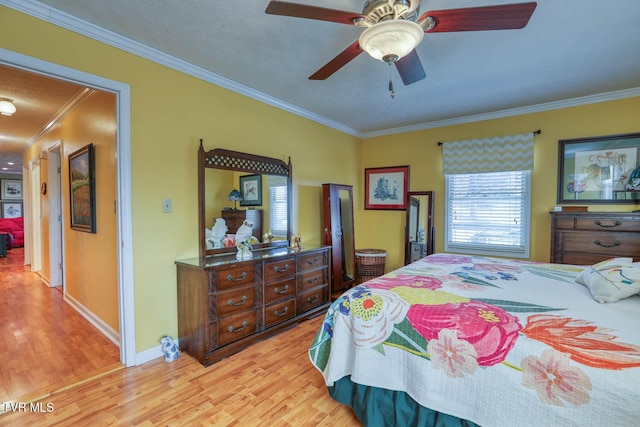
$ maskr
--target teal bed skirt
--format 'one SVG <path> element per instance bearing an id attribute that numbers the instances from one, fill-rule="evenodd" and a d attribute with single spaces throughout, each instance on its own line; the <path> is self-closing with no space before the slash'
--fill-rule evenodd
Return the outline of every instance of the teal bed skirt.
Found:
<path id="1" fill-rule="evenodd" d="M 415 426 L 428 427 L 480 427 L 473 423 L 450 415 L 437 412 L 419 405 L 407 393 L 360 385 L 352 382 L 349 375 L 335 382 L 334 386 L 328 387 L 330 396 L 335 400 L 352 408 L 359 420 L 367 427 Z"/>

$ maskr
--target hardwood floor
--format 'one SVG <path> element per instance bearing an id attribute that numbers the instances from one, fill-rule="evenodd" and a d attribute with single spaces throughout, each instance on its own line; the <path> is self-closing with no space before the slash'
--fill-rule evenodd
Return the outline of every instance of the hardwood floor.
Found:
<path id="1" fill-rule="evenodd" d="M 307 349 L 321 323 L 321 317 L 305 322 L 276 336 L 256 344 L 239 353 L 206 368 L 184 353 L 175 362 L 167 363 L 161 358 L 137 367 L 122 369 L 93 378 L 74 386 L 42 396 L 36 396 L 25 402 L 25 410 L 21 412 L 8 412 L 0 417 L 0 425 L 54 425 L 58 426 L 91 425 L 179 426 L 184 425 L 247 426 L 361 426 L 350 408 L 333 401 L 328 395 L 321 374 L 313 368 L 308 358 Z M 32 408 L 28 402 L 35 402 Z"/>
<path id="2" fill-rule="evenodd" d="M 121 368 L 119 349 L 67 304 L 63 301 L 61 289 L 47 287 L 37 275 L 24 266 L 23 248 L 13 248 L 0 261 L 0 330 L 0 402 L 18 399 L 25 395 L 59 388 L 100 372 Z"/>
<path id="3" fill-rule="evenodd" d="M 36 425 L 79 426 L 92 425 L 179 426 L 186 425 L 245 426 L 361 426 L 351 409 L 334 401 L 329 397 L 321 375 L 310 363 L 307 350 L 323 318 L 317 317 L 250 347 L 205 369 L 194 359 L 183 353 L 177 361 L 167 363 L 161 358 L 137 367 L 128 368 L 111 364 L 91 373 L 78 375 L 74 380 L 40 390 L 3 404 L 0 425 Z M 6 279 L 0 258 L 0 284 L 12 281 Z M 0 343 L 4 352 L 6 339 L 4 331 Z M 5 368 L 2 366 L 2 388 L 5 383 Z M 18 364 L 32 368 L 32 362 Z M 0 309 L 5 310 L 4 300 Z"/>

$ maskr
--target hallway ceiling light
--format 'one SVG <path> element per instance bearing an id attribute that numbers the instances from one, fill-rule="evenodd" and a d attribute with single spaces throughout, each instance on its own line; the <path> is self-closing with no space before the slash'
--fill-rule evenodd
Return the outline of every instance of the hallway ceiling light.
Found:
<path id="1" fill-rule="evenodd" d="M 16 112 L 16 108 L 11 99 L 5 98 L 0 98 L 0 114 L 4 115 L 9 116 Z"/>

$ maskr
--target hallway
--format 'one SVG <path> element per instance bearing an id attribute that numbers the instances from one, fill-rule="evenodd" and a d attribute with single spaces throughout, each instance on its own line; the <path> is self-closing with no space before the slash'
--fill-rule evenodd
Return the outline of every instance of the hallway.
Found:
<path id="1" fill-rule="evenodd" d="M 27 396 L 35 396 L 59 389 L 102 372 L 121 368 L 119 349 L 63 300 L 61 289 L 47 287 L 36 273 L 31 272 L 24 265 L 23 248 L 10 249 L 6 258 L 0 258 L 0 326 L 0 402 L 14 401 Z"/>

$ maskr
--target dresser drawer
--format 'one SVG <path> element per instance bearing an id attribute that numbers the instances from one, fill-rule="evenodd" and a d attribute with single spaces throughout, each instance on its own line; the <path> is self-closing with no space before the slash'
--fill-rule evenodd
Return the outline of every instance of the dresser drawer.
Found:
<path id="1" fill-rule="evenodd" d="M 562 242 L 562 252 L 576 252 L 600 254 L 613 257 L 617 256 L 636 257 L 640 256 L 640 234 L 636 233 L 612 232 L 603 233 L 589 232 L 581 232 L 577 231 L 569 233 L 559 233 L 559 237 Z"/>
<path id="2" fill-rule="evenodd" d="M 296 277 L 287 280 L 270 284 L 265 286 L 264 298 L 267 304 L 275 301 L 293 297 L 296 293 Z"/>
<path id="3" fill-rule="evenodd" d="M 221 346 L 252 334 L 257 331 L 256 311 L 255 310 L 222 319 L 217 325 L 217 331 L 218 339 L 217 346 Z M 213 338 L 211 341 L 215 348 L 215 341 Z M 211 327 L 215 327 L 214 323 Z"/>
<path id="4" fill-rule="evenodd" d="M 577 230 L 604 231 L 611 231 L 616 232 L 623 231 L 636 231 L 640 232 L 640 219 L 611 218 L 601 217 L 603 218 L 594 217 L 589 218 L 577 218 L 575 222 Z"/>
<path id="5" fill-rule="evenodd" d="M 303 292 L 306 290 L 319 286 L 327 284 L 327 270 L 325 267 L 324 269 L 307 272 L 301 275 L 300 280 L 300 291 Z"/>
<path id="6" fill-rule="evenodd" d="M 267 282 L 275 280 L 280 280 L 287 277 L 296 275 L 296 262 L 295 258 L 287 258 L 287 259 L 275 261 L 267 262 L 264 263 L 264 278 Z"/>
<path id="7" fill-rule="evenodd" d="M 328 265 L 327 251 L 323 251 L 302 255 L 300 257 L 300 271 L 303 272 L 310 271 L 316 269 L 321 268 Z"/>
<path id="8" fill-rule="evenodd" d="M 265 321 L 266 327 L 273 325 L 288 319 L 294 317 L 296 313 L 296 302 L 294 298 L 289 300 L 285 301 L 271 305 L 265 307 Z"/>
<path id="9" fill-rule="evenodd" d="M 299 313 L 302 313 L 317 307 L 327 302 L 327 296 L 328 287 L 327 286 L 303 293 L 299 296 L 298 305 Z"/>
<path id="10" fill-rule="evenodd" d="M 575 222 L 576 218 L 572 216 L 558 216 L 554 218 L 554 224 L 555 229 L 571 230 L 575 229 Z"/>
<path id="11" fill-rule="evenodd" d="M 599 254 L 594 254 L 571 252 L 565 253 L 557 253 L 553 262 L 556 263 L 578 265 L 590 266 L 594 264 L 611 258 L 610 256 Z"/>
<path id="12" fill-rule="evenodd" d="M 241 263 L 229 268 L 222 268 L 216 272 L 217 279 L 215 285 L 216 289 L 212 289 L 211 292 L 233 288 L 252 283 L 254 283 L 256 278 L 255 269 L 255 264 L 251 263 Z"/>
<path id="13" fill-rule="evenodd" d="M 216 318 L 227 316 L 244 311 L 254 309 L 256 305 L 256 293 L 255 286 L 248 286 L 243 288 L 233 289 L 228 291 L 220 292 L 212 299 L 212 321 Z"/>

